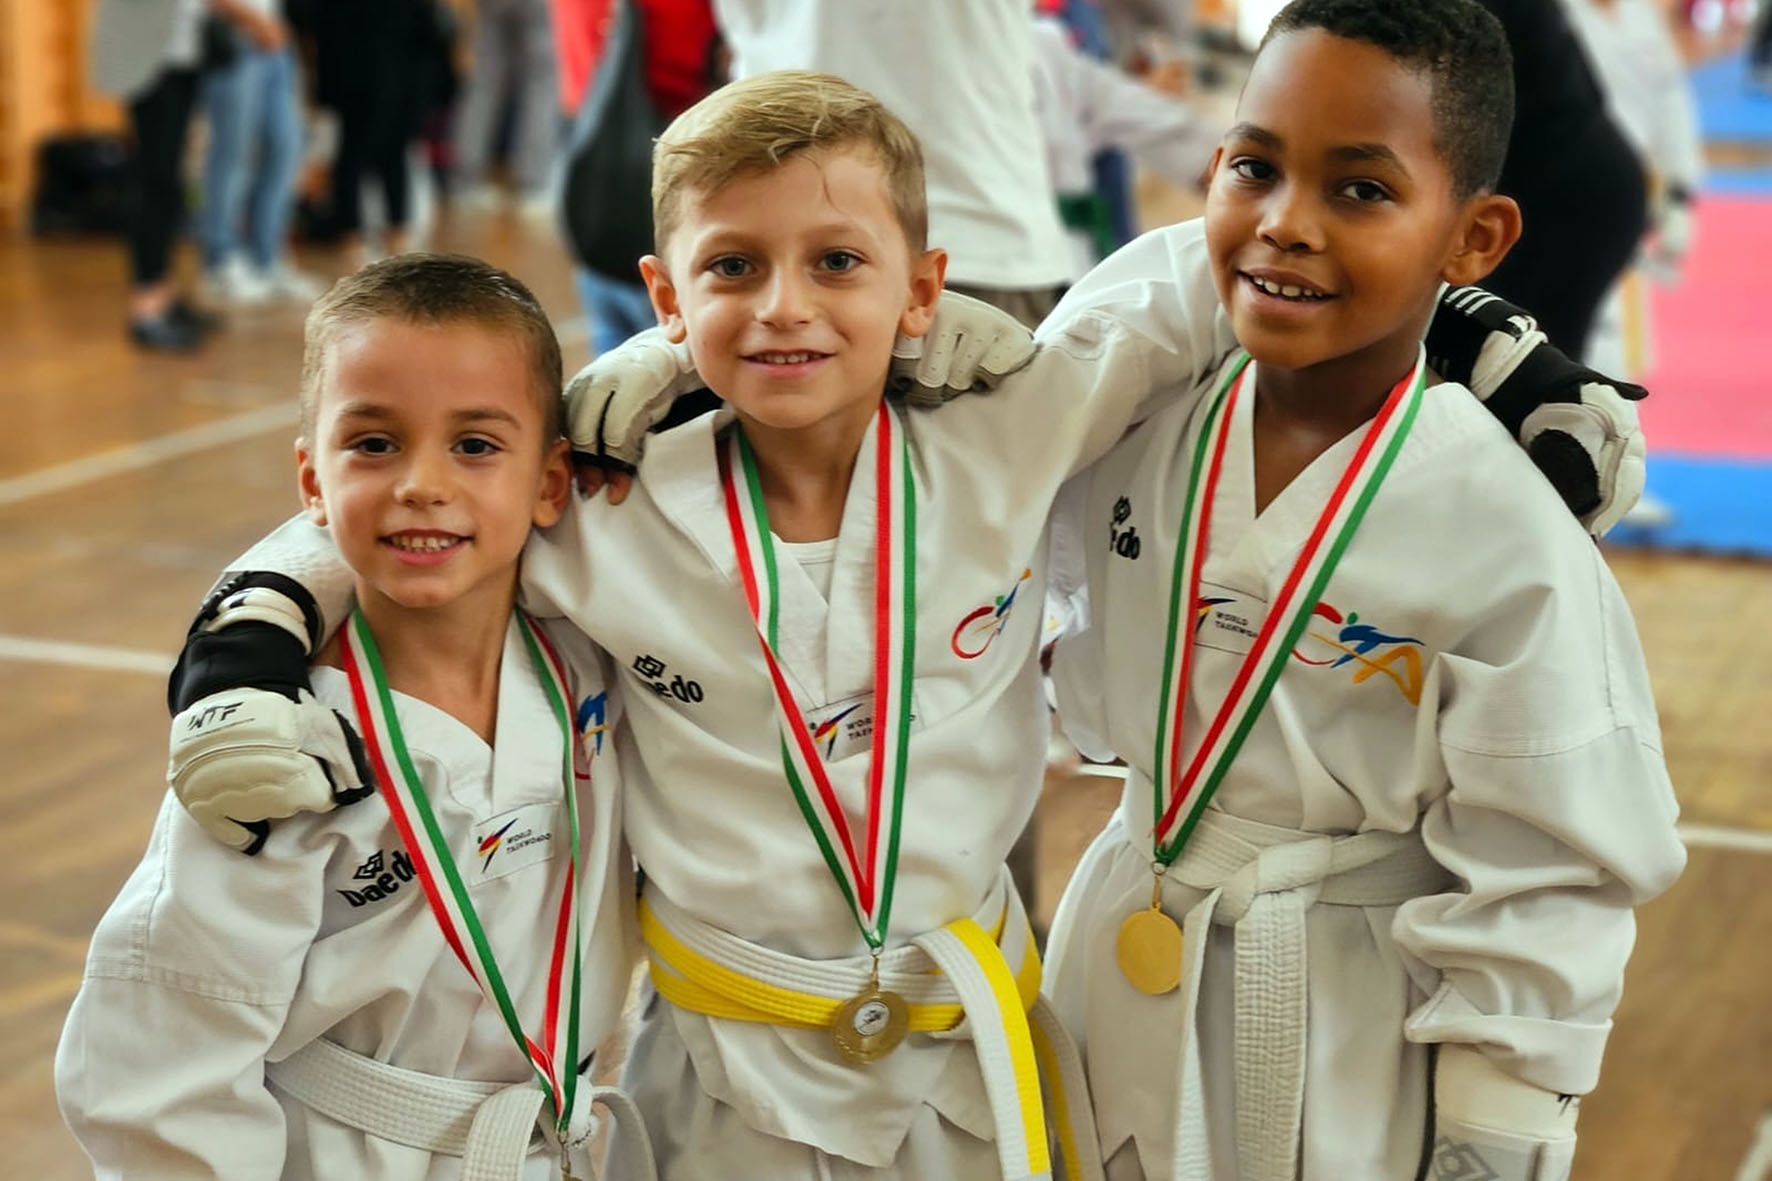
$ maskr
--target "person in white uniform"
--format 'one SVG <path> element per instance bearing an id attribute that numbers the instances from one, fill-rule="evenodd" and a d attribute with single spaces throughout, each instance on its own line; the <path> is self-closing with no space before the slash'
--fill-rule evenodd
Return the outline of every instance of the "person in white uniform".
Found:
<path id="1" fill-rule="evenodd" d="M 733 407 L 653 438 L 629 504 L 585 503 L 532 547 L 524 582 L 532 607 L 562 610 L 614 656 L 630 706 L 623 749 L 629 835 L 648 881 L 643 923 L 659 992 L 629 1066 L 667 1176 L 1021 1176 L 1042 1173 L 1044 1108 L 1028 1075 L 1037 1032 L 1056 1032 L 1032 998 L 1039 975 L 1001 858 L 1031 810 L 1041 779 L 1044 715 L 1036 658 L 1045 515 L 1060 481 L 1116 442 L 1150 390 L 1185 389 L 1232 345 L 1208 272 L 1181 256 L 1053 329 L 1016 391 L 912 415 L 880 400 L 892 353 L 930 328 L 943 256 L 924 250 L 915 140 L 872 99 L 829 77 L 791 74 L 736 83 L 685 115 L 662 139 L 654 181 L 661 254 L 646 265 L 671 346 L 645 340 L 599 361 L 578 378 L 582 441 L 635 446 L 622 427 L 646 416 L 595 394 L 613 364 L 657 402 L 679 383 L 710 383 Z M 1002 375 L 1022 355 L 988 315 L 941 300 L 967 327 L 941 329 L 911 368 L 921 389 L 967 388 L 975 371 Z M 294 620 L 338 617 L 337 559 L 300 523 L 247 554 L 239 569 L 299 575 Z M 258 659 L 221 608 L 187 650 L 178 702 L 250 698 L 269 711 L 282 699 L 248 689 L 204 697 Z M 314 743 L 284 740 L 292 777 L 256 817 L 330 805 L 331 784 L 295 770 Z M 173 778 L 189 805 L 226 793 L 238 774 L 220 754 L 201 766 L 175 756 Z M 1087 1097 L 1074 1075 L 1050 1110 L 1069 1116 Z M 1086 1146 L 1060 1144 L 1080 1176 L 1096 1166 Z M 889 805 L 907 758 L 902 810 Z"/>
<path id="2" fill-rule="evenodd" d="M 1079 498 L 1092 616 L 1090 631 L 1060 643 L 1052 665 L 1064 724 L 1085 754 L 1128 762 L 1122 807 L 1083 857 L 1054 921 L 1048 986 L 1085 1059 L 1107 1177 L 1278 1181 L 1431 1176 L 1558 1181 L 1569 1174 L 1579 1096 L 1593 1089 L 1634 932 L 1632 909 L 1666 889 L 1684 864 L 1648 679 L 1628 609 L 1600 554 L 1496 423 L 1451 383 L 1429 387 L 1420 333 L 1441 282 L 1477 282 L 1519 236 L 1518 207 L 1493 192 L 1511 121 L 1507 42 L 1493 19 L 1467 0 L 1296 0 L 1273 23 L 1215 163 L 1202 236 L 1152 249 L 1204 249 L 1244 353 L 1140 427 L 1089 473 Z"/>
<path id="3" fill-rule="evenodd" d="M 313 699 L 360 730 L 383 795 L 332 815 L 301 817 L 268 834 L 255 862 L 210 839 L 168 792 L 144 858 L 98 926 L 55 1062 L 60 1105 L 98 1175 L 405 1179 L 590 1177 L 591 1102 L 605 1097 L 579 1070 L 617 1021 L 633 961 L 632 872 L 621 829 L 603 664 L 578 633 L 513 610 L 519 554 L 532 525 L 555 521 L 571 491 L 559 410 L 560 358 L 549 321 L 530 293 L 509 276 L 473 259 L 408 255 L 376 264 L 337 284 L 309 317 L 298 477 L 309 520 L 328 528 L 350 566 L 356 611 L 314 660 Z M 192 721 L 187 750 L 229 730 L 250 706 L 221 706 Z"/>

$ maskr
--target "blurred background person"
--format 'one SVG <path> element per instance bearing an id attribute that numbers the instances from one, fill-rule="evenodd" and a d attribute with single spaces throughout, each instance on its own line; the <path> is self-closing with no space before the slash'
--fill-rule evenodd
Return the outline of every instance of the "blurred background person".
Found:
<path id="1" fill-rule="evenodd" d="M 178 352 L 194 351 L 218 322 L 179 291 L 171 272 L 171 256 L 185 213 L 182 165 L 201 63 L 203 20 L 208 10 L 206 0 L 101 0 L 96 16 L 90 63 L 95 87 L 120 98 L 127 105 L 132 143 L 127 234 L 132 286 L 128 302 L 128 332 L 135 344 L 145 349 Z"/>
<path id="2" fill-rule="evenodd" d="M 453 190 L 471 205 L 487 206 L 498 203 L 499 191 L 488 181 L 489 166 L 509 114 L 509 172 L 514 198 L 529 211 L 552 209 L 545 189 L 561 138 L 562 110 L 557 103 L 555 45 L 548 0 L 475 0 L 471 25 L 471 70 L 465 83 L 455 121 Z"/>
<path id="3" fill-rule="evenodd" d="M 320 283 L 296 269 L 285 257 L 298 171 L 303 149 L 301 78 L 291 33 L 276 0 L 213 0 L 215 11 L 224 21 L 219 34 L 231 40 L 234 49 L 226 61 L 212 62 L 201 80 L 201 103 L 209 129 L 199 230 L 208 294 L 231 304 L 256 304 L 280 296 L 307 302 L 319 296 Z"/>
<path id="4" fill-rule="evenodd" d="M 1634 256 L 1648 222 L 1647 177 L 1638 156 L 1611 116 L 1604 96 L 1560 4 L 1550 0 L 1479 0 L 1504 25 L 1513 59 L 1516 117 L 1498 190 L 1518 201 L 1525 226 L 1520 241 L 1483 284 L 1488 290 L 1532 311 L 1551 342 L 1573 357 L 1584 357 L 1599 304 Z"/>

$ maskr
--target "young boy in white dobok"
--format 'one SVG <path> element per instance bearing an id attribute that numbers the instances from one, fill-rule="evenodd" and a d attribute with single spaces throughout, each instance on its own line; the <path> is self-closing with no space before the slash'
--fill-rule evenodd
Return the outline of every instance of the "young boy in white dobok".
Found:
<path id="1" fill-rule="evenodd" d="M 380 262 L 340 282 L 309 314 L 297 460 L 306 517 L 330 533 L 350 571 L 355 611 L 313 660 L 313 697 L 358 728 L 382 798 L 280 825 L 251 862 L 211 839 L 168 793 L 145 857 L 99 925 L 56 1060 L 61 1107 L 100 1177 L 337 1178 L 424 1179 L 589 1177 L 591 1082 L 579 1070 L 617 1021 L 632 962 L 632 870 L 623 841 L 601 663 L 579 634 L 514 609 L 518 561 L 531 527 L 556 521 L 571 491 L 559 410 L 560 354 L 549 322 L 531 294 L 507 274 L 467 258 L 408 255 Z M 226 734 L 237 713 L 223 705 L 186 723 L 198 736 Z"/>
<path id="2" fill-rule="evenodd" d="M 1476 283 L 1519 236 L 1518 207 L 1492 192 L 1511 126 L 1508 49 L 1497 23 L 1469 0 L 1297 0 L 1274 21 L 1213 166 L 1204 240 L 1219 294 L 1245 353 L 1135 431 L 1087 475 L 1080 518 L 1094 626 L 1054 655 L 1061 716 L 1084 753 L 1129 763 L 1122 808 L 1080 862 L 1052 928 L 1050 990 L 1084 1055 L 1108 1177 L 1230 1181 L 1404 1177 L 1431 1176 L 1556 1181 L 1569 1173 L 1578 1096 L 1593 1088 L 1634 931 L 1632 909 L 1665 889 L 1684 864 L 1649 685 L 1629 611 L 1600 554 L 1494 420 L 1452 384 L 1427 387 L 1421 333 L 1442 282 Z"/>

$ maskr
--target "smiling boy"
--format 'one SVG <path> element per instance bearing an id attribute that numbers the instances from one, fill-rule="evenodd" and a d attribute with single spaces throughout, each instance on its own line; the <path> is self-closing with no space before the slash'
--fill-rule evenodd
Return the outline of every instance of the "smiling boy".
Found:
<path id="1" fill-rule="evenodd" d="M 1082 860 L 1053 925 L 1050 989 L 1086 1057 L 1107 1177 L 1267 1180 L 1418 1177 L 1431 1150 L 1434 1175 L 1553 1181 L 1568 1175 L 1577 1096 L 1593 1088 L 1633 931 L 1632 908 L 1664 890 L 1684 864 L 1649 685 L 1627 607 L 1598 552 L 1496 422 L 1454 385 L 1427 386 L 1420 338 L 1442 282 L 1476 283 L 1519 236 L 1518 209 L 1492 192 L 1511 122 L 1507 42 L 1494 20 L 1469 0 L 1295 0 L 1270 28 L 1213 167 L 1204 236 L 1217 289 L 1244 351 L 1208 384 L 1137 429 L 1089 474 L 1081 499 L 1094 630 L 1060 645 L 1053 665 L 1063 719 L 1085 753 L 1130 764 L 1122 807 Z M 1114 529 L 1142 538 L 1137 562 L 1112 549 Z"/>
<path id="2" fill-rule="evenodd" d="M 439 1181 L 475 1167 L 508 1177 L 589 1176 L 590 1088 L 577 1069 L 616 1024 L 632 963 L 632 871 L 623 845 L 613 759 L 595 757 L 603 736 L 578 724 L 605 706 L 598 657 L 573 630 L 539 624 L 514 608 L 518 561 L 531 527 L 557 521 L 570 489 L 559 411 L 560 356 L 550 324 L 531 294 L 511 277 L 471 258 L 407 255 L 378 263 L 338 283 L 309 313 L 297 471 L 306 516 L 335 539 L 355 592 L 352 619 L 315 657 L 313 695 L 359 727 L 377 768 L 383 798 L 281 825 L 251 862 L 212 840 L 168 793 L 145 857 L 99 925 L 56 1058 L 57 1091 L 67 1119 L 101 1177 L 368 1178 Z M 220 710 L 197 729 L 225 734 L 232 719 Z"/>

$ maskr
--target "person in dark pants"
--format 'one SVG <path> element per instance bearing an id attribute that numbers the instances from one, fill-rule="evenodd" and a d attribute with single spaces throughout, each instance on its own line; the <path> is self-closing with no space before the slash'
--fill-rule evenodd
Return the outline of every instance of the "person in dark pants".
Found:
<path id="1" fill-rule="evenodd" d="M 369 260 L 362 239 L 361 188 L 366 177 L 378 183 L 387 222 L 382 252 L 392 254 L 403 251 L 410 196 L 408 152 L 439 89 L 446 34 L 435 0 L 378 0 L 367 5 L 353 0 L 321 0 L 314 8 L 317 96 L 339 116 L 339 141 L 332 172 L 333 227 L 354 266 Z"/>
<path id="2" fill-rule="evenodd" d="M 182 166 L 187 133 L 196 96 L 201 53 L 200 27 L 208 5 L 202 0 L 105 0 L 98 10 L 91 56 L 94 85 L 123 99 L 129 112 L 133 139 L 127 229 L 132 285 L 128 310 L 129 334 L 137 345 L 147 349 L 183 352 L 196 349 L 218 322 L 179 293 L 172 276 L 170 257 L 185 214 Z"/>
<path id="3" fill-rule="evenodd" d="M 1508 300 L 1531 308 L 1550 342 L 1572 357 L 1582 358 L 1601 301 L 1637 251 L 1648 220 L 1647 180 L 1637 155 L 1605 109 L 1605 99 L 1561 6 L 1548 0 L 1478 0 L 1503 24 L 1513 56 L 1517 113 L 1498 190 L 1519 202 L 1524 224 L 1522 238 L 1484 286 Z"/>

